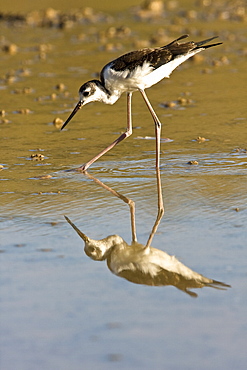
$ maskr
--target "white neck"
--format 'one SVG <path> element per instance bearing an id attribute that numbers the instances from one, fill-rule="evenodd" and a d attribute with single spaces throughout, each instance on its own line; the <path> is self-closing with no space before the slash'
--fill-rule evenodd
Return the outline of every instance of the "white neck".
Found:
<path id="1" fill-rule="evenodd" d="M 116 91 L 110 91 L 105 88 L 103 84 L 99 83 L 98 84 L 94 86 L 95 90 L 93 94 L 86 98 L 86 100 L 82 95 L 82 100 L 86 101 L 86 103 L 97 101 L 112 105 L 113 104 L 120 98 L 121 94 L 120 92 Z"/>
<path id="2" fill-rule="evenodd" d="M 97 94 L 100 100 L 99 101 L 103 102 L 103 103 L 112 105 L 113 104 L 120 98 L 121 94 L 119 91 L 111 91 L 111 92 L 107 90 L 103 87 L 103 89 L 99 88 L 95 91 L 95 94 Z"/>

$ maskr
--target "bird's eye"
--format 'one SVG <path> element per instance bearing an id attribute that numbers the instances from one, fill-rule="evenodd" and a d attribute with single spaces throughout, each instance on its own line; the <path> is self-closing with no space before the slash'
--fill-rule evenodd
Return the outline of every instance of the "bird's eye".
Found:
<path id="1" fill-rule="evenodd" d="M 84 91 L 83 94 L 84 98 L 85 97 L 89 96 L 89 91 Z"/>
<path id="2" fill-rule="evenodd" d="M 88 254 L 89 255 L 93 255 L 95 252 L 95 248 L 92 246 L 87 246 L 86 251 Z"/>

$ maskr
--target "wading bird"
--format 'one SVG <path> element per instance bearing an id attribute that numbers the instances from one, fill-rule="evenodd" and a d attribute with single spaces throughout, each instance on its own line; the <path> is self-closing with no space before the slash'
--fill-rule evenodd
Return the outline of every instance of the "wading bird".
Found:
<path id="1" fill-rule="evenodd" d="M 129 205 L 132 236 L 132 240 L 131 244 L 126 243 L 120 235 L 112 235 L 100 240 L 91 239 L 78 229 L 76 225 L 65 215 L 65 218 L 83 240 L 85 244 L 84 250 L 88 257 L 96 261 L 101 261 L 106 260 L 108 267 L 112 273 L 129 281 L 138 284 L 154 286 L 164 286 L 171 285 L 188 294 L 193 297 L 197 297 L 197 294 L 189 289 L 195 288 L 210 287 L 217 289 L 224 290 L 231 286 L 226 284 L 206 277 L 194 271 L 179 261 L 175 256 L 171 256 L 163 251 L 152 247 L 151 242 L 156 232 L 164 212 L 163 201 L 159 169 L 157 169 L 158 205 L 158 210 L 157 217 L 147 242 L 145 246 L 137 241 L 135 218 L 135 205 L 134 201 L 114 190 L 95 177 L 85 172 L 86 176 L 124 202 Z"/>
<path id="2" fill-rule="evenodd" d="M 223 43 L 217 43 L 204 45 L 217 37 L 213 37 L 199 42 L 192 42 L 178 43 L 189 35 L 182 35 L 182 36 L 163 47 L 142 49 L 125 54 L 105 65 L 100 74 L 100 80 L 92 80 L 85 83 L 79 88 L 79 101 L 70 115 L 63 125 L 61 130 L 65 127 L 80 108 L 89 103 L 97 101 L 112 105 L 118 100 L 123 92 L 127 92 L 127 127 L 125 132 L 118 137 L 115 141 L 86 163 L 77 169 L 83 172 L 93 163 L 117 144 L 132 134 L 131 100 L 133 92 L 139 90 L 150 112 L 155 124 L 156 148 L 156 168 L 159 168 L 160 156 L 160 145 L 161 123 L 148 99 L 145 90 L 160 81 L 164 78 L 168 78 L 174 69 L 191 57 L 204 50 Z"/>

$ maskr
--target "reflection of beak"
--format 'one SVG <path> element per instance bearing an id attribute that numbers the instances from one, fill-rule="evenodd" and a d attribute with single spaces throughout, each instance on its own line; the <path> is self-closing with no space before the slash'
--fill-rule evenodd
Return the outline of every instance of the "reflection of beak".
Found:
<path id="1" fill-rule="evenodd" d="M 82 107 L 83 103 L 81 100 L 77 103 L 77 104 L 72 112 L 61 128 L 62 131 L 63 129 L 69 122 L 81 107 Z"/>
<path id="2" fill-rule="evenodd" d="M 89 242 L 89 238 L 76 227 L 70 220 L 67 216 L 64 216 L 67 222 L 72 226 L 79 236 L 83 239 L 85 243 L 88 242 Z"/>

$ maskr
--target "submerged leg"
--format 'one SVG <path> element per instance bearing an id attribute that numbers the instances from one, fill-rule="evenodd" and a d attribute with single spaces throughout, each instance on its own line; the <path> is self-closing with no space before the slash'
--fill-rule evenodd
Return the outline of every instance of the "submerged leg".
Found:
<path id="1" fill-rule="evenodd" d="M 97 155 L 90 160 L 90 161 L 83 165 L 78 168 L 77 170 L 82 171 L 86 171 L 88 167 L 106 153 L 123 140 L 130 136 L 132 133 L 132 125 L 131 108 L 131 104 L 132 92 L 128 92 L 130 93 L 127 93 L 127 126 L 126 131 L 122 134 L 111 144 L 103 150 Z"/>
<path id="2" fill-rule="evenodd" d="M 151 104 L 148 99 L 146 94 L 144 90 L 139 90 L 151 114 L 155 124 L 156 145 L 156 168 L 159 168 L 160 164 L 160 143 L 161 127 L 161 123 L 156 114 Z"/>

